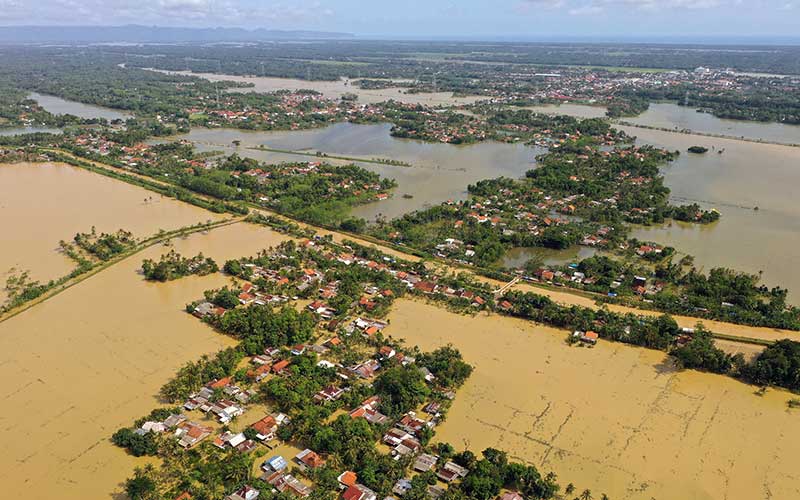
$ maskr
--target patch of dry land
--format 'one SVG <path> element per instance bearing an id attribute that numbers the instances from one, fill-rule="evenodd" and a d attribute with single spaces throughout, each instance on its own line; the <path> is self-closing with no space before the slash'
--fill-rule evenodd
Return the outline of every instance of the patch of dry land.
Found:
<path id="1" fill-rule="evenodd" d="M 0 165 L 0 226 L 5 234 L 0 249 L 0 282 L 5 283 L 6 273 L 12 268 L 29 270 L 32 278 L 43 282 L 67 274 L 75 267 L 75 263 L 59 251 L 59 240 L 70 241 L 77 232 L 88 232 L 94 225 L 98 232 L 111 232 L 121 229 L 130 230 L 137 238 L 148 237 L 162 229 L 169 230 L 223 217 L 197 207 L 171 199 L 150 191 L 69 165 L 50 163 L 20 163 Z M 0 302 L 4 299 L 4 292 L 0 291 Z"/>
<path id="2" fill-rule="evenodd" d="M 169 249 L 160 244 L 135 255 L 0 324 L 0 376 L 5 382 L 0 390 L 0 437 L 4 450 L 0 458 L 0 498 L 63 499 L 90 499 L 111 498 L 136 465 L 143 464 L 110 443 L 110 434 L 159 405 L 156 397 L 159 388 L 185 363 L 233 344 L 230 340 L 184 312 L 184 304 L 201 297 L 204 290 L 225 285 L 230 279 L 220 274 L 203 277 L 189 277 L 166 283 L 148 283 L 138 272 L 143 258 L 157 258 Z M 280 242 L 285 237 L 260 226 L 240 223 L 174 240 L 172 248 L 187 256 L 201 251 L 221 264 L 228 259 L 251 254 Z"/>
<path id="3" fill-rule="evenodd" d="M 525 321 L 496 315 L 460 316 L 418 301 L 400 300 L 394 307 L 387 332 L 427 350 L 452 342 L 476 370 L 458 394 L 445 422 L 437 430 L 436 439 L 478 452 L 490 446 L 506 450 L 514 458 L 557 473 L 561 484 L 574 483 L 579 491 L 589 488 L 597 499 L 603 491 L 613 500 L 716 500 L 789 499 L 800 498 L 800 476 L 795 465 L 800 444 L 800 411 L 787 409 L 788 392 L 771 390 L 761 397 L 754 395 L 755 388 L 730 378 L 693 371 L 676 372 L 664 353 L 617 343 L 602 342 L 592 349 L 566 346 L 564 332 Z"/>

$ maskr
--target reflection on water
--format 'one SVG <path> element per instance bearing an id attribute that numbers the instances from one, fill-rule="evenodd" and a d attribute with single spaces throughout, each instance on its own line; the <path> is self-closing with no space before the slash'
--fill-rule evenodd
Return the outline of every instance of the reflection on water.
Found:
<path id="1" fill-rule="evenodd" d="M 219 150 L 221 145 L 231 147 L 232 140 L 241 140 L 241 146 L 235 149 L 238 154 L 269 162 L 314 160 L 309 157 L 253 150 L 247 147 L 264 145 L 275 149 L 321 151 L 331 154 L 364 158 L 389 158 L 410 163 L 412 167 L 394 166 L 360 162 L 361 166 L 382 176 L 395 179 L 399 185 L 391 199 L 358 207 L 353 210 L 353 214 L 371 220 L 380 214 L 390 218 L 450 199 L 458 200 L 466 198 L 468 185 L 479 180 L 502 176 L 517 178 L 535 166 L 535 156 L 545 151 L 520 144 L 507 144 L 491 142 L 458 146 L 446 144 L 436 144 L 390 137 L 390 124 L 364 125 L 341 123 L 320 129 L 292 132 L 245 132 L 229 129 L 193 129 L 190 133 L 179 137 L 195 141 L 200 149 Z"/>
<path id="2" fill-rule="evenodd" d="M 697 132 L 708 134 L 722 135 L 789 144 L 795 144 L 800 143 L 800 126 L 777 123 L 767 123 L 720 119 L 709 113 L 697 112 L 695 108 L 682 106 L 672 103 L 651 103 L 649 109 L 639 116 L 631 118 L 625 118 L 625 122 L 661 128 L 682 130 L 686 129 Z"/>
<path id="3" fill-rule="evenodd" d="M 56 115 L 68 114 L 87 119 L 102 118 L 109 120 L 109 121 L 117 119 L 125 120 L 131 117 L 130 114 L 108 108 L 71 101 L 54 96 L 35 93 L 30 93 L 28 97 L 33 100 L 37 101 L 46 111 Z"/>

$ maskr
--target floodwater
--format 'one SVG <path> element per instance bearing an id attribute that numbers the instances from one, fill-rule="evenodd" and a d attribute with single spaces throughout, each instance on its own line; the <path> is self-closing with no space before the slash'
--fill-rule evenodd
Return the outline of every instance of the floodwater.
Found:
<path id="1" fill-rule="evenodd" d="M 115 119 L 126 120 L 133 115 L 113 109 L 67 100 L 54 96 L 35 93 L 30 93 L 28 97 L 36 101 L 46 110 L 55 115 L 68 114 L 87 119 L 102 118 L 106 119 L 110 121 Z"/>
<path id="2" fill-rule="evenodd" d="M 793 291 L 800 291 L 800 206 L 797 202 L 796 188 L 800 183 L 800 148 L 706 137 L 627 127 L 620 127 L 627 133 L 638 136 L 639 142 L 681 151 L 681 157 L 663 169 L 666 185 L 672 190 L 673 202 L 679 204 L 697 201 L 701 206 L 718 209 L 723 215 L 718 222 L 707 226 L 676 223 L 633 230 L 634 237 L 670 245 L 682 252 L 694 255 L 697 268 L 727 267 L 762 275 L 763 282 L 770 286 L 781 286 Z M 687 148 L 693 145 L 707 146 L 711 151 L 702 155 L 687 153 Z M 796 292 L 791 300 L 799 300 Z"/>
<path id="3" fill-rule="evenodd" d="M 244 83 L 253 84 L 253 87 L 241 89 L 232 89 L 232 91 L 254 92 L 271 92 L 287 89 L 293 91 L 303 89 L 315 90 L 323 94 L 326 98 L 338 99 L 345 94 L 357 94 L 358 102 L 364 104 L 371 104 L 393 100 L 404 103 L 419 104 L 434 106 L 443 105 L 448 106 L 470 104 L 486 98 L 479 96 L 469 96 L 457 97 L 448 92 L 422 93 L 413 94 L 407 93 L 405 88 L 367 89 L 361 89 L 350 80 L 344 79 L 333 81 L 314 81 L 286 78 L 228 75 L 208 73 L 194 73 L 186 71 L 173 72 L 162 70 L 150 70 L 166 73 L 200 77 L 213 82 L 218 81 L 234 81 Z"/>
<path id="4" fill-rule="evenodd" d="M 556 471 L 562 487 L 572 481 L 579 492 L 589 488 L 597 499 L 603 492 L 615 500 L 679 499 L 692 500 L 749 500 L 755 498 L 800 498 L 800 476 L 795 469 L 796 453 L 800 446 L 800 413 L 786 408 L 791 394 L 773 389 L 760 397 L 754 394 L 755 388 L 729 378 L 700 372 L 675 370 L 664 353 L 617 343 L 602 342 L 592 349 L 566 346 L 566 332 L 507 317 L 481 315 L 474 317 L 459 315 L 418 301 L 396 301 L 387 333 L 428 350 L 451 342 L 476 369 L 458 394 L 435 439 L 477 452 L 491 446 L 507 451 L 512 459 L 534 464 L 541 472 Z"/>
<path id="5" fill-rule="evenodd" d="M 453 145 L 394 138 L 389 133 L 391 128 L 390 124 L 362 125 L 340 123 L 319 129 L 289 132 L 244 132 L 233 129 L 193 129 L 190 133 L 176 137 L 194 141 L 201 150 L 219 150 L 224 147 L 229 155 L 235 150 L 239 155 L 251 157 L 265 162 L 309 161 L 317 158 L 249 149 L 261 145 L 277 149 L 314 152 L 321 151 L 329 154 L 367 159 L 388 158 L 409 163 L 411 167 L 355 162 L 363 167 L 384 177 L 396 179 L 398 185 L 390 199 L 357 207 L 352 211 L 354 215 L 372 220 L 380 214 L 389 218 L 396 217 L 408 212 L 452 199 L 459 200 L 467 198 L 467 186 L 480 180 L 502 176 L 518 178 L 535 166 L 535 156 L 542 153 L 543 149 L 517 144 L 486 142 L 469 145 Z M 235 149 L 231 144 L 233 140 L 241 140 L 241 146 Z M 413 198 L 403 198 L 404 193 Z"/>
<path id="6" fill-rule="evenodd" d="M 210 220 L 219 220 L 221 216 L 132 185 L 65 164 L 41 163 L 0 164 L 0 225 L 5 233 L 0 250 L 0 280 L 4 285 L 6 273 L 13 267 L 22 270 L 29 270 L 32 278 L 43 282 L 67 274 L 75 267 L 75 263 L 59 251 L 59 240 L 70 241 L 77 232 L 88 232 L 94 225 L 99 232 L 111 232 L 122 228 L 133 232 L 136 237 L 150 237 L 161 229 L 170 230 Z M 0 291 L 0 300 L 4 300 L 4 292 Z"/>
<path id="7" fill-rule="evenodd" d="M 595 106 L 582 104 L 564 103 L 562 104 L 548 104 L 533 106 L 526 106 L 521 108 L 536 112 L 551 115 L 566 115 L 581 118 L 601 118 L 606 116 L 606 108 L 602 106 Z"/>
<path id="8" fill-rule="evenodd" d="M 186 278 L 166 283 L 148 283 L 138 273 L 143 258 L 156 259 L 170 248 L 160 245 L 141 252 L 101 272 L 9 320 L 0 324 L 0 374 L 6 382 L 0 394 L 4 408 L 0 416 L 0 435 L 5 451 L 0 459 L 0 483 L 4 498 L 69 499 L 109 498 L 142 462 L 109 443 L 110 434 L 160 405 L 156 392 L 183 364 L 231 345 L 232 340 L 219 334 L 183 310 L 186 303 L 201 297 L 204 290 L 225 285 L 230 279 L 221 274 Z M 280 242 L 285 237 L 260 226 L 240 223 L 174 240 L 172 248 L 187 256 L 201 251 L 221 264 L 227 259 L 251 254 Z"/>
<path id="9" fill-rule="evenodd" d="M 787 144 L 800 144 L 800 126 L 772 122 L 768 123 L 738 120 L 720 119 L 709 113 L 698 112 L 692 107 L 680 106 L 674 103 L 651 103 L 649 109 L 637 117 L 624 118 L 624 121 L 639 125 L 676 130 L 688 130 L 705 134 L 722 135 L 737 138 L 742 138 Z"/>
<path id="10" fill-rule="evenodd" d="M 546 266 L 556 266 L 576 263 L 582 260 L 593 256 L 597 254 L 597 249 L 589 247 L 576 245 L 564 250 L 557 250 L 542 248 L 537 248 L 519 247 L 508 250 L 501 259 L 500 264 L 504 267 L 512 269 L 524 267 L 528 261 L 535 258 L 540 259 L 542 264 Z"/>

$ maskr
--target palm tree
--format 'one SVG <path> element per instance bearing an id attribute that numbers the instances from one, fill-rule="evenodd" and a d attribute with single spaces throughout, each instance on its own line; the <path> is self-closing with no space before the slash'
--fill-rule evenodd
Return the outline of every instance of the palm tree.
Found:
<path id="1" fill-rule="evenodd" d="M 580 498 L 582 500 L 591 500 L 594 498 L 593 497 L 590 490 L 588 489 L 586 489 L 581 493 Z"/>
<path id="2" fill-rule="evenodd" d="M 565 491 L 565 492 L 567 495 L 571 494 L 575 491 L 575 487 L 573 483 L 570 483 L 566 486 Z"/>

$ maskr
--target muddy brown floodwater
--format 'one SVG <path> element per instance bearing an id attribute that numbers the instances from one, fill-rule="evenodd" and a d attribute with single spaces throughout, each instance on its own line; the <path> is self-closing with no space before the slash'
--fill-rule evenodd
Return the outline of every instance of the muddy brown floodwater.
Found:
<path id="1" fill-rule="evenodd" d="M 125 229 L 131 231 L 139 238 L 154 235 L 159 229 L 170 230 L 209 220 L 219 220 L 221 216 L 138 187 L 64 164 L 42 164 L 20 163 L 0 166 L 0 226 L 4 231 L 3 243 L 0 247 L 0 280 L 3 284 L 10 268 L 29 270 L 33 279 L 44 281 L 65 275 L 75 267 L 75 263 L 59 251 L 59 240 L 70 241 L 77 232 L 88 232 L 93 225 L 102 233 Z M 4 300 L 4 292 L 0 289 L 0 301 Z"/>
<path id="2" fill-rule="evenodd" d="M 800 498 L 800 476 L 795 465 L 800 443 L 800 410 L 787 410 L 788 393 L 775 390 L 758 397 L 754 388 L 730 378 L 693 371 L 676 372 L 664 353 L 616 343 L 602 342 L 592 349 L 566 346 L 566 332 L 507 317 L 481 315 L 473 317 L 459 315 L 416 301 L 400 300 L 391 312 L 388 333 L 428 350 L 451 342 L 476 369 L 459 392 L 445 422 L 437 429 L 436 439 L 478 452 L 490 446 L 505 450 L 515 459 L 530 463 L 543 471 L 556 471 L 562 486 L 572 481 L 579 492 L 588 487 L 597 499 L 603 492 L 615 500 L 719 500 L 786 499 Z"/>
<path id="3" fill-rule="evenodd" d="M 186 278 L 167 283 L 147 283 L 137 271 L 144 258 L 157 258 L 170 249 L 160 244 L 125 260 L 0 324 L 0 377 L 6 381 L 0 391 L 3 410 L 0 414 L 0 435 L 4 450 L 0 459 L 0 489 L 2 498 L 62 499 L 108 499 L 141 462 L 110 443 L 111 433 L 160 405 L 156 397 L 159 387 L 171 378 L 181 365 L 233 343 L 184 311 L 185 304 L 202 296 L 204 290 L 225 285 L 229 279 L 221 274 Z M 280 242 L 285 237 L 262 227 L 240 223 L 174 240 L 172 248 L 187 256 L 201 251 L 221 263 L 227 259 L 249 255 Z"/>

